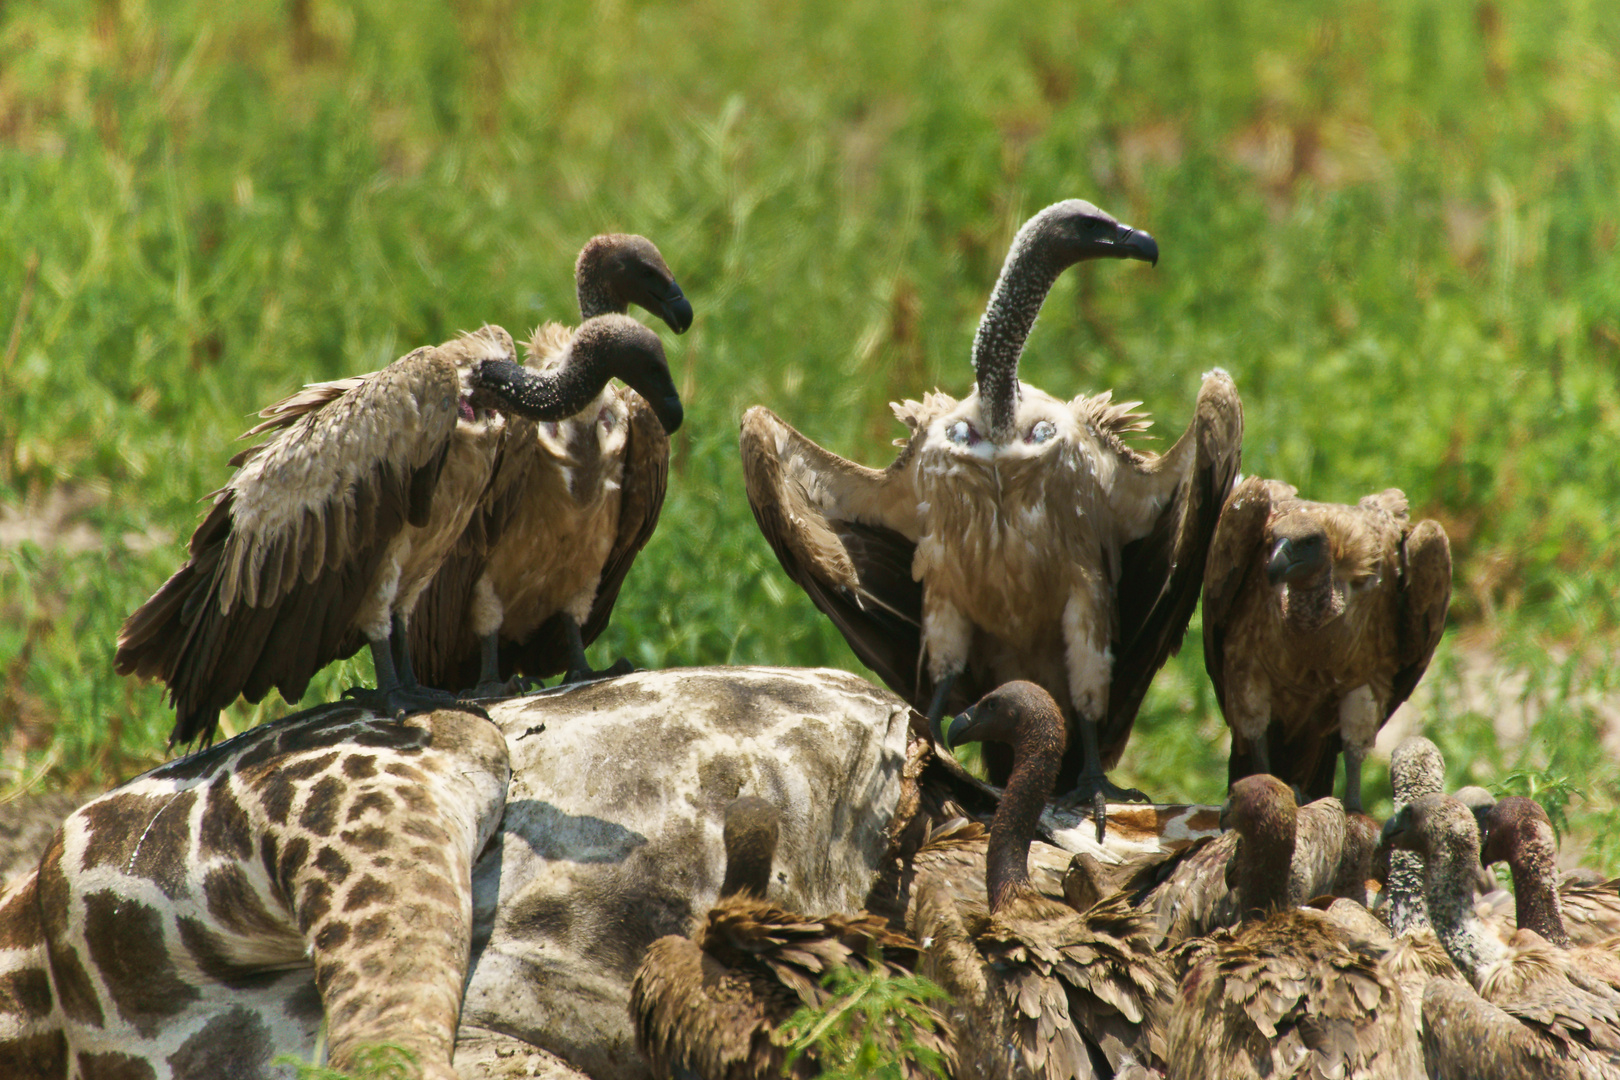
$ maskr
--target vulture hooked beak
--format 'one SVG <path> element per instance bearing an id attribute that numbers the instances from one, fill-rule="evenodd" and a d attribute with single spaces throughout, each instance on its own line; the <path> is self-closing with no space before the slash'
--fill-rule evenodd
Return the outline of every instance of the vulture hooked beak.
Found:
<path id="1" fill-rule="evenodd" d="M 1267 566 L 1267 576 L 1269 584 L 1274 587 L 1285 582 L 1296 582 L 1320 568 L 1325 563 L 1326 549 L 1320 536 L 1312 536 L 1298 542 L 1288 537 L 1279 538 L 1273 547 Z"/>
<path id="2" fill-rule="evenodd" d="M 932 732 L 935 742 L 947 752 L 955 751 L 949 737 L 950 729 L 954 726 L 958 728 L 958 746 L 960 743 L 962 734 L 972 729 L 976 717 L 977 703 L 956 716 L 944 716 L 934 723 L 936 729 Z"/>
<path id="3" fill-rule="evenodd" d="M 1386 822 L 1381 831 L 1378 845 L 1379 849 L 1405 850 L 1400 841 L 1405 838 L 1411 823 L 1411 813 L 1409 807 L 1404 807 Z"/>
<path id="4" fill-rule="evenodd" d="M 1155 266 L 1159 256 L 1159 250 L 1156 240 L 1146 232 L 1121 224 L 1113 245 L 1117 250 L 1117 257 L 1146 261 Z"/>
<path id="5" fill-rule="evenodd" d="M 660 318 L 678 335 L 684 333 L 692 324 L 694 317 L 693 307 L 676 283 L 670 281 L 668 294 L 656 298 L 651 310 Z"/>

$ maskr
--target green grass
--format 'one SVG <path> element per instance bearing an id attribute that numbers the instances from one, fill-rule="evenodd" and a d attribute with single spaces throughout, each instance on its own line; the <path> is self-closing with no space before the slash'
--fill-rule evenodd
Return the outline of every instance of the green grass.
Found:
<path id="1" fill-rule="evenodd" d="M 762 401 L 835 451 L 875 464 L 891 455 L 888 399 L 969 385 L 970 337 L 1013 230 L 1036 208 L 1083 195 L 1160 239 L 1160 266 L 1097 264 L 1065 275 L 1029 344 L 1025 378 L 1064 396 L 1110 386 L 1149 405 L 1167 432 L 1184 426 L 1202 370 L 1230 369 L 1246 401 L 1245 470 L 1289 479 L 1315 498 L 1346 500 L 1393 484 L 1450 531 L 1457 563 L 1453 621 L 1550 686 L 1554 706 L 1523 748 L 1498 749 L 1485 717 L 1449 706 L 1447 645 L 1427 726 L 1470 777 L 1569 776 L 1571 831 L 1612 835 L 1620 778 L 1584 689 L 1614 683 L 1620 420 L 1620 121 L 1620 8 L 1587 0 L 1453 4 L 1367 0 L 1326 7 L 1086 0 L 899 4 L 577 3 L 215 5 L 164 0 L 61 3 L 7 6 L 0 29 L 0 501 L 26 515 L 66 495 L 97 543 L 86 550 L 28 543 L 0 548 L 0 785 L 103 785 L 159 759 L 170 719 L 157 688 L 129 686 L 110 670 L 118 623 L 180 563 L 184 542 L 250 414 L 303 382 L 373 369 L 412 347 L 491 320 L 517 330 L 572 311 L 571 260 L 585 237 L 608 228 L 644 232 L 660 245 L 699 313 L 691 333 L 665 341 L 688 406 L 660 531 L 631 576 L 600 652 L 654 665 L 726 662 L 856 665 L 845 645 L 778 568 L 746 510 L 734 443 L 741 410 Z M 1194 638 L 1156 686 L 1124 765 L 1130 779 L 1167 798 L 1215 798 L 1225 773 L 1220 725 Z M 370 671 L 338 664 L 311 687 L 314 702 Z M 235 730 L 286 708 L 275 698 L 227 714 Z"/>

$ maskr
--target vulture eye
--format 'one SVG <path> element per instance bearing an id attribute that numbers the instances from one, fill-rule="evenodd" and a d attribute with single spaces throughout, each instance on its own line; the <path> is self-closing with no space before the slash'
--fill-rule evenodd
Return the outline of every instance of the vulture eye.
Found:
<path id="1" fill-rule="evenodd" d="M 968 445 L 976 441 L 975 434 L 970 424 L 965 421 L 958 421 L 949 428 L 947 434 L 950 440 L 957 445 Z"/>
<path id="2" fill-rule="evenodd" d="M 1056 433 L 1055 426 L 1049 421 L 1041 420 L 1032 427 L 1025 441 L 1034 444 L 1040 444 L 1053 438 Z"/>

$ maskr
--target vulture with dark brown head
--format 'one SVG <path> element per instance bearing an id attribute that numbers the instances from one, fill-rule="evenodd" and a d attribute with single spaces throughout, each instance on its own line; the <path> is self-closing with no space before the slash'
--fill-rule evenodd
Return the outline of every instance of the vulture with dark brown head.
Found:
<path id="1" fill-rule="evenodd" d="M 509 426 L 485 507 L 422 596 L 410 633 L 422 682 L 453 691 L 474 687 L 476 696 L 501 696 L 515 672 L 538 678 L 564 671 L 569 682 L 595 676 L 583 649 L 604 630 L 629 568 L 656 528 L 667 481 L 670 435 L 681 425 L 682 407 L 672 388 L 657 400 L 609 382 L 571 415 L 541 422 L 514 420 Z M 632 302 L 659 316 L 678 334 L 689 328 L 694 312 L 656 247 L 642 236 L 613 234 L 593 237 L 576 262 L 576 289 L 582 319 L 626 311 Z M 556 322 L 535 329 L 527 348 L 527 366 L 539 375 L 551 371 L 565 357 L 572 330 Z M 623 660 L 611 672 L 629 669 Z"/>
<path id="2" fill-rule="evenodd" d="M 379 687 L 359 696 L 393 714 L 443 706 L 450 697 L 417 685 L 404 628 L 423 589 L 462 534 L 488 487 L 506 413 L 547 421 L 574 415 L 615 376 L 662 402 L 676 395 L 658 336 L 631 318 L 614 315 L 590 320 L 575 333 L 558 365 L 541 375 L 518 365 L 511 337 L 494 326 L 439 346 L 417 349 L 377 373 L 311 387 L 264 411 L 268 420 L 248 433 L 273 432 L 267 440 L 232 459 L 240 468 L 214 497 L 214 505 L 190 540 L 190 559 L 122 626 L 115 661 L 118 673 L 162 679 L 178 712 L 170 745 L 212 740 L 220 711 L 240 696 L 256 703 L 274 687 L 290 702 L 298 702 L 316 671 L 370 643 Z"/>
<path id="3" fill-rule="evenodd" d="M 1139 451 L 1129 440 L 1148 423 L 1132 404 L 1114 404 L 1109 393 L 1063 401 L 1017 380 L 1018 360 L 1045 297 L 1060 272 L 1077 262 L 1101 258 L 1157 259 L 1157 242 L 1080 200 L 1050 206 L 1023 225 L 1012 246 L 972 346 L 978 387 L 962 401 L 936 392 L 892 407 L 911 433 L 896 461 L 881 472 L 852 463 L 815 445 L 762 406 L 750 409 L 743 419 L 741 449 L 748 494 L 756 519 L 787 573 L 836 624 L 858 657 L 930 720 L 938 740 L 938 720 L 1007 681 L 1027 678 L 1060 700 L 1075 734 L 1059 774 L 1059 790 L 1093 806 L 1101 836 L 1105 797 L 1145 797 L 1109 783 L 1104 770 L 1118 762 L 1150 679 L 1179 644 L 1196 600 L 1210 535 L 1240 463 L 1241 406 L 1231 379 L 1221 370 L 1206 375 L 1186 434 L 1163 456 Z M 1005 747 L 991 747 L 988 761 L 998 783 L 1010 768 Z"/>
<path id="4" fill-rule="evenodd" d="M 1125 894 L 1116 893 L 1078 909 L 1033 887 L 1028 860 L 1040 813 L 1051 790 L 1067 739 L 1065 720 L 1053 697 L 1030 682 L 1014 682 L 992 692 L 944 729 L 952 741 L 994 740 L 1013 746 L 1014 767 L 986 836 L 964 841 L 957 852 L 918 852 L 908 924 L 925 948 L 923 971 L 950 991 L 964 1017 L 958 1037 L 965 1068 L 989 1078 L 1032 1076 L 1043 1080 L 1140 1075 L 1163 1064 L 1163 1023 L 1174 981 L 1154 946 L 1151 918 L 1133 908 Z"/>
<path id="5" fill-rule="evenodd" d="M 1271 773 L 1300 788 L 1308 800 L 1332 793 L 1338 751 L 1345 751 L 1345 808 L 1361 811 L 1360 767 L 1382 724 L 1411 693 L 1426 668 L 1443 631 L 1451 584 L 1451 559 L 1446 534 L 1436 521 L 1409 522 L 1405 495 L 1393 488 L 1364 498 L 1355 506 L 1305 501 L 1287 484 L 1250 476 L 1230 494 L 1210 545 L 1204 579 L 1203 633 L 1206 665 L 1232 736 L 1228 781 L 1259 773 Z"/>
<path id="6" fill-rule="evenodd" d="M 1330 914 L 1292 905 L 1287 891 L 1296 840 L 1296 805 L 1291 789 L 1274 776 L 1242 777 L 1232 786 L 1224 817 L 1241 836 L 1229 871 L 1247 916 L 1241 926 L 1182 944 L 1178 955 L 1188 966 L 1169 1016 L 1169 1075 L 1179 1080 L 1333 1076 L 1401 1080 L 1419 1075 L 1420 1061 L 1412 1005 L 1386 966 L 1384 945 Z"/>

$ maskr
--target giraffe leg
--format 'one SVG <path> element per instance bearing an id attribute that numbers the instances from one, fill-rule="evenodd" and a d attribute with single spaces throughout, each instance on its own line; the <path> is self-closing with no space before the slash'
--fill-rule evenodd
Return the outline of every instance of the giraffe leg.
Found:
<path id="1" fill-rule="evenodd" d="M 472 919 L 471 865 L 499 818 L 509 773 L 504 740 L 493 726 L 462 713 L 445 712 L 405 721 L 430 731 L 434 747 L 454 751 L 458 768 L 427 768 L 420 754 L 402 753 L 344 791 L 347 807 L 383 808 L 384 821 L 360 817 L 343 835 L 347 842 L 332 858 L 308 858 L 281 882 L 308 946 L 327 1021 L 331 1065 L 347 1071 L 355 1067 L 364 1047 L 381 1043 L 400 1046 L 415 1054 L 424 1077 L 446 1080 L 457 1076 L 450 1064 L 470 950 Z"/>

